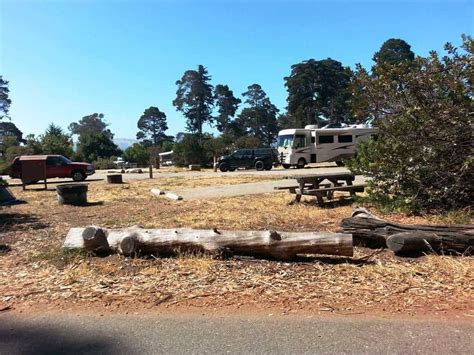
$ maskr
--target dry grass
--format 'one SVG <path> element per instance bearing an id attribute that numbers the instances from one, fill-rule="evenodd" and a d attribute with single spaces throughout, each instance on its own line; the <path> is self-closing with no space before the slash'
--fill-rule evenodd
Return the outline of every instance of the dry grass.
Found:
<path id="1" fill-rule="evenodd" d="M 309 312 L 328 311 L 340 313 L 354 313 L 382 311 L 391 313 L 430 314 L 446 312 L 472 315 L 474 275 L 473 259 L 443 256 L 428 256 L 417 259 L 400 259 L 385 251 L 365 260 L 360 259 L 372 251 L 356 248 L 355 258 L 307 258 L 295 263 L 243 260 L 218 261 L 203 257 L 184 256 L 177 258 L 128 259 L 117 256 L 102 258 L 76 253 L 63 253 L 60 248 L 68 228 L 93 224 L 108 227 L 124 227 L 132 225 L 161 228 L 183 227 L 192 228 L 306 230 L 337 231 L 341 218 L 349 216 L 354 206 L 342 204 L 333 208 L 318 208 L 310 198 L 300 205 L 290 205 L 291 197 L 286 193 L 246 196 L 218 200 L 173 202 L 155 198 L 148 193 L 152 185 L 170 189 L 181 181 L 188 186 L 207 186 L 223 182 L 214 178 L 160 179 L 160 183 L 144 181 L 118 186 L 94 183 L 90 187 L 90 199 L 105 203 L 87 207 L 57 206 L 54 191 L 14 191 L 17 197 L 26 199 L 29 204 L 14 206 L 0 214 L 0 244 L 8 244 L 13 250 L 0 255 L 0 303 L 21 307 L 35 307 L 39 304 L 48 304 L 66 308 L 76 305 L 92 305 L 114 307 L 129 307 L 130 302 L 143 307 L 213 306 L 276 308 L 283 311 L 302 310 Z M 384 218 L 403 223 L 436 223 L 439 217 L 408 217 L 400 215 L 385 215 Z M 255 177 L 226 178 L 225 183 L 231 183 L 255 181 Z"/>

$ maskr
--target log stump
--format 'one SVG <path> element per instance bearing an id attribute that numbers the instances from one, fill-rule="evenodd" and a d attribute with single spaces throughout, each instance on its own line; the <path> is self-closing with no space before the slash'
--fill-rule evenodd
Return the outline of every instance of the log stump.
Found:
<path id="1" fill-rule="evenodd" d="M 190 164 L 189 166 L 189 170 L 192 171 L 201 171 L 201 166 L 197 164 Z"/>
<path id="2" fill-rule="evenodd" d="M 122 178 L 122 174 L 109 174 L 111 175 L 107 175 L 107 183 L 110 184 L 122 184 L 123 182 Z"/>
<path id="3" fill-rule="evenodd" d="M 87 204 L 87 198 L 88 184 L 62 184 L 56 186 L 57 197 L 59 204 L 73 205 L 82 206 Z"/>

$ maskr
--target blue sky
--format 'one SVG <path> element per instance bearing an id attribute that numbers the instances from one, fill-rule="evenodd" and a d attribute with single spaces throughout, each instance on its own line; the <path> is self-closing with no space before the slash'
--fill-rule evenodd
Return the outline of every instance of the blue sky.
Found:
<path id="1" fill-rule="evenodd" d="M 208 68 L 213 84 L 227 84 L 238 96 L 252 83 L 259 83 L 281 111 L 287 105 L 283 77 L 289 74 L 291 65 L 310 58 L 321 59 L 330 57 L 352 67 L 359 62 L 368 68 L 372 63 L 371 58 L 385 40 L 400 37 L 410 43 L 415 54 L 426 55 L 432 49 L 440 51 L 447 40 L 459 45 L 461 33 L 474 34 L 474 2 L 458 0 L 444 1 L 258 1 L 187 1 L 183 0 L 153 1 L 118 1 L 114 0 L 50 1 L 0 0 L 0 74 L 10 82 L 12 104 L 10 113 L 13 121 L 25 133 L 42 134 L 50 121 L 65 127 L 88 113 L 103 112 L 117 138 L 135 138 L 136 122 L 146 107 L 157 106 L 168 115 L 169 135 L 184 130 L 185 120 L 171 104 L 176 92 L 176 82 L 187 69 L 194 69 L 201 63 Z"/>

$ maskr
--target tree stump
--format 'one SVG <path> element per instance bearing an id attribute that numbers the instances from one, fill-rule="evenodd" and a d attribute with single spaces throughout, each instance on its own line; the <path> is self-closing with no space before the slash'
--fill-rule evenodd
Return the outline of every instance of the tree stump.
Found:
<path id="1" fill-rule="evenodd" d="M 71 205 L 77 205 L 79 206 L 87 204 L 87 198 L 88 184 L 62 184 L 56 186 L 57 196 L 59 204 L 64 205 L 62 204 Z"/>
<path id="2" fill-rule="evenodd" d="M 123 183 L 122 176 L 122 174 L 109 174 L 111 175 L 107 175 L 107 183 L 110 184 L 119 184 Z"/>

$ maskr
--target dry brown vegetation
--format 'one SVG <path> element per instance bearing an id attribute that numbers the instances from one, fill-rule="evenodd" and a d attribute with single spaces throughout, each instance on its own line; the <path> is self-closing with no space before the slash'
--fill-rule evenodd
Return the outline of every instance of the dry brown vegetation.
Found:
<path id="1" fill-rule="evenodd" d="M 61 245 L 69 228 L 94 224 L 110 228 L 134 225 L 158 228 L 186 227 L 191 228 L 305 230 L 336 231 L 342 217 L 349 217 L 354 205 L 342 204 L 321 209 L 309 199 L 298 205 L 290 205 L 291 197 L 286 193 L 247 196 L 205 201 L 196 200 L 175 202 L 154 197 L 148 192 L 151 187 L 171 189 L 177 185 L 191 187 L 241 183 L 255 181 L 262 178 L 235 176 L 217 181 L 213 178 L 173 178 L 148 181 L 136 181 L 122 185 L 109 185 L 98 181 L 90 184 L 89 199 L 93 204 L 87 207 L 58 206 L 54 191 L 23 191 L 19 188 L 12 188 L 15 195 L 29 203 L 2 210 L 0 216 L 0 244 L 9 244 L 11 251 L 0 251 L 0 305 L 11 305 L 17 308 L 37 308 L 39 304 L 66 308 L 85 305 L 112 308 L 128 308 L 131 303 L 138 307 L 163 309 L 187 306 L 275 309 L 283 311 L 332 312 L 345 314 L 381 312 L 412 314 L 440 314 L 444 312 L 472 316 L 474 275 L 473 258 L 447 256 L 427 256 L 417 259 L 397 258 L 387 251 L 372 254 L 373 250 L 356 248 L 355 258 L 306 257 L 294 263 L 244 259 L 214 260 L 204 256 L 182 256 L 175 258 L 128 259 L 114 255 L 104 258 L 62 251 Z M 387 219 L 404 223 L 437 223 L 440 217 L 408 217 L 401 215 L 383 215 Z"/>

